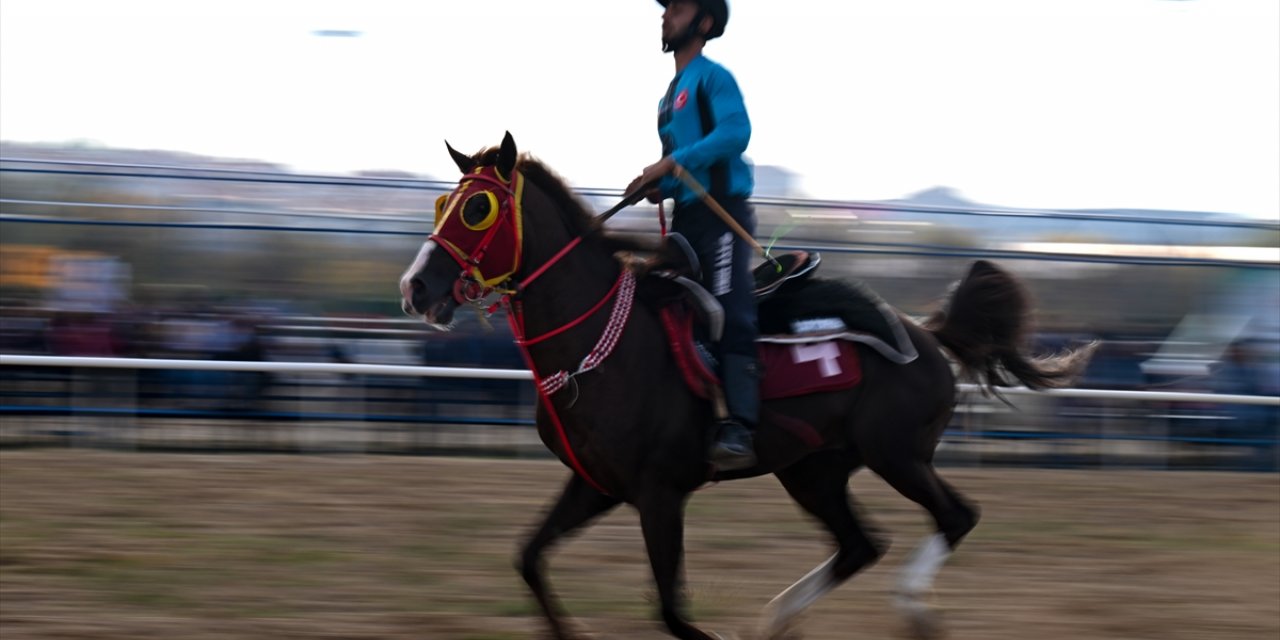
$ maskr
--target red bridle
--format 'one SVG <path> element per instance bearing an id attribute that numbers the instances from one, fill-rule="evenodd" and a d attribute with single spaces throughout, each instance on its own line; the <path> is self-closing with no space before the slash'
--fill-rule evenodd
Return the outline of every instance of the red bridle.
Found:
<path id="1" fill-rule="evenodd" d="M 465 176 L 453 192 L 437 200 L 436 225 L 429 238 L 448 253 L 462 269 L 453 292 L 459 303 L 477 301 L 508 281 L 521 265 L 523 246 L 523 217 L 520 209 L 524 178 L 516 172 L 509 181 L 493 167 L 485 167 Z M 479 204 L 484 210 L 482 219 L 474 220 L 467 218 L 473 213 L 473 204 Z M 487 211 L 495 205 L 497 211 Z"/>
<path id="2" fill-rule="evenodd" d="M 582 242 L 583 236 L 575 237 L 538 268 L 517 283 L 511 283 L 511 277 L 520 267 L 523 250 L 523 223 L 521 207 L 524 177 L 515 170 L 511 181 L 504 180 L 495 167 L 483 167 L 464 177 L 452 193 L 438 201 L 436 226 L 429 238 L 447 251 L 462 269 L 452 291 L 457 303 L 483 304 L 482 300 L 495 291 L 502 294 L 501 299 L 487 309 L 491 313 L 500 305 L 506 306 L 512 331 L 535 381 L 539 396 L 552 421 L 570 466 L 593 487 L 603 493 L 608 493 L 583 468 L 568 440 L 564 425 L 549 398 L 579 375 L 594 369 L 612 353 L 628 320 L 634 297 L 635 276 L 624 268 L 613 286 L 595 305 L 573 320 L 536 338 L 526 337 L 523 308 L 516 297 Z M 601 309 L 611 297 L 615 302 L 609 320 L 600 338 L 573 372 L 560 371 L 545 377 L 540 375 L 528 351 L 529 347 L 561 334 L 580 324 Z M 488 193 L 496 196 L 488 202 L 499 202 L 494 219 L 483 226 L 467 223 L 465 209 L 473 197 Z M 508 256 L 491 251 L 503 243 L 502 230 L 509 230 L 506 237 L 514 239 Z"/>

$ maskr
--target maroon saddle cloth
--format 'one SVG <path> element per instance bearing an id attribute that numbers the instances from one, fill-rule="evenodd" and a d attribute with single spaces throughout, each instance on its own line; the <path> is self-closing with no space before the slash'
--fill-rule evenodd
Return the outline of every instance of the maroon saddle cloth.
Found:
<path id="1" fill-rule="evenodd" d="M 847 340 L 817 337 L 811 340 L 788 335 L 785 341 L 776 341 L 767 336 L 757 342 L 759 363 L 762 372 L 761 400 L 771 400 L 821 392 L 849 389 L 860 383 L 862 376 L 860 359 L 854 344 Z M 708 397 L 711 386 L 720 384 L 694 336 L 694 316 L 683 303 L 663 306 L 660 313 L 672 352 L 687 384 L 699 397 Z"/>

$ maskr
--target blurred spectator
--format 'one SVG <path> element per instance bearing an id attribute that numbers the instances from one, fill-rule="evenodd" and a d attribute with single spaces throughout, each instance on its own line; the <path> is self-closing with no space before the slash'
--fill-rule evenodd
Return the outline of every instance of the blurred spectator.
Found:
<path id="1" fill-rule="evenodd" d="M 0 319 L 0 352 L 8 354 L 47 354 L 50 348 L 48 342 L 50 321 L 43 311 L 23 305 L 9 308 Z"/>
<path id="2" fill-rule="evenodd" d="M 1267 394 L 1263 385 L 1264 371 L 1253 352 L 1256 346 L 1248 341 L 1238 341 L 1233 343 L 1226 349 L 1213 377 L 1215 393 L 1254 396 Z M 1266 430 L 1267 407 L 1258 405 L 1231 404 L 1224 407 L 1233 418 L 1230 430 L 1235 435 L 1252 434 L 1261 435 Z"/>
<path id="3" fill-rule="evenodd" d="M 228 408 L 234 411 L 249 412 L 265 410 L 264 394 L 271 383 L 270 373 L 259 371 L 229 372 L 228 391 L 224 399 Z M 230 348 L 224 354 L 225 359 L 235 361 L 262 361 L 266 359 L 265 346 L 256 323 L 244 317 L 237 317 L 230 321 L 229 330 Z"/>
<path id="4" fill-rule="evenodd" d="M 52 354 L 60 356 L 112 357 L 119 355 L 119 348 L 110 319 L 106 314 L 76 311 L 67 311 L 56 314 L 50 329 L 50 346 Z"/>
<path id="5" fill-rule="evenodd" d="M 1141 389 L 1144 384 L 1144 376 L 1140 365 L 1147 356 L 1147 351 L 1154 348 L 1148 341 L 1135 340 L 1124 336 L 1102 334 L 1098 338 L 1102 343 L 1088 365 L 1085 375 L 1078 386 L 1094 388 L 1125 390 Z"/>

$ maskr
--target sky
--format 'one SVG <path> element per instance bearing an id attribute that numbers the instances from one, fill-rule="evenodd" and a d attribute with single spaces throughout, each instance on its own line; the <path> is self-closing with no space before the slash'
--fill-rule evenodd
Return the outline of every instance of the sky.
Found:
<path id="1" fill-rule="evenodd" d="M 1280 2 L 1265 0 L 733 0 L 726 36 L 709 43 L 705 53 L 735 74 L 753 123 L 749 159 L 796 172 L 801 190 L 816 198 L 872 200 L 899 198 L 931 187 L 948 186 L 975 203 L 1028 208 L 1145 208 L 1221 211 L 1280 221 Z M 0 5 L 0 139 L 28 142 L 86 141 L 116 147 L 165 149 L 276 162 L 308 173 L 395 169 L 447 178 L 457 175 L 442 141 L 468 152 L 499 142 L 505 130 L 575 187 L 621 188 L 659 156 L 655 108 L 675 69 L 660 47 L 660 6 L 652 0 L 501 0 L 449 2 L 406 0 L 4 0 Z"/>

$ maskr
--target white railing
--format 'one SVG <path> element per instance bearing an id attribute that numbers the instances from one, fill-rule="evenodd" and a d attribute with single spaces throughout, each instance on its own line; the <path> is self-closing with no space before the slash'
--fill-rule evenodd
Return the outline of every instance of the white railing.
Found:
<path id="1" fill-rule="evenodd" d="M 0 366 L 35 366 L 81 368 L 193 370 L 220 371 L 322 373 L 422 377 L 441 377 L 495 379 L 533 379 L 529 371 L 520 369 L 470 368 L 304 362 L 262 361 L 223 361 L 172 359 L 79 357 L 16 355 L 0 355 Z"/>
<path id="2" fill-rule="evenodd" d="M 222 361 L 171 359 L 75 357 L 25 355 L 0 355 L 0 366 L 29 366 L 85 368 L 198 370 L 223 371 L 322 373 L 420 377 L 476 378 L 483 379 L 532 380 L 531 372 L 521 369 L 502 369 L 330 363 L 261 361 Z M 1133 391 L 1090 389 L 1063 389 L 1036 391 L 1024 388 L 999 389 L 1003 395 L 1048 395 L 1057 397 L 1169 402 L 1184 402 L 1280 406 L 1280 397 L 1177 392 Z M 960 390 L 968 392 L 981 391 L 977 385 L 960 384 Z"/>

